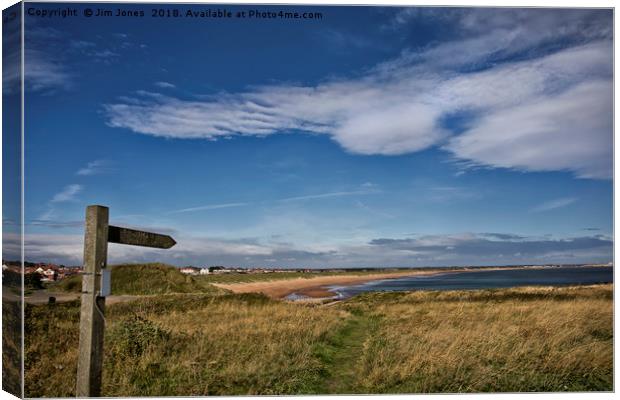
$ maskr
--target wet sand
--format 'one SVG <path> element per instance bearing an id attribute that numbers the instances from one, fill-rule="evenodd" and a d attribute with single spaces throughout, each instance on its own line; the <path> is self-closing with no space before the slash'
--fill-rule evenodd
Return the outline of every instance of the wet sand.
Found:
<path id="1" fill-rule="evenodd" d="M 426 271 L 417 270 L 415 271 L 391 272 L 362 275 L 341 275 L 319 276 L 308 278 L 282 279 L 278 280 L 257 282 L 226 284 L 213 283 L 216 286 L 237 293 L 259 292 L 275 299 L 282 299 L 293 293 L 298 295 L 316 299 L 329 298 L 335 295 L 327 287 L 332 286 L 358 284 L 383 279 L 392 279 L 412 276 L 429 275 L 451 272 L 447 271 L 430 270 Z"/>

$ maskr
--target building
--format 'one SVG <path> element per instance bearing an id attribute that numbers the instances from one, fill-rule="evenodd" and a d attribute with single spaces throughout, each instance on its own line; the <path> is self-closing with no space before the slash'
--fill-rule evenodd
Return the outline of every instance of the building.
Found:
<path id="1" fill-rule="evenodd" d="M 181 273 L 189 275 L 197 275 L 199 272 L 199 268 L 193 267 L 184 267 L 180 269 L 180 271 Z"/>
<path id="2" fill-rule="evenodd" d="M 43 278 L 42 277 L 41 281 L 56 281 L 58 277 L 58 275 L 57 271 L 54 270 L 50 268 L 45 270 L 42 272 Z"/>

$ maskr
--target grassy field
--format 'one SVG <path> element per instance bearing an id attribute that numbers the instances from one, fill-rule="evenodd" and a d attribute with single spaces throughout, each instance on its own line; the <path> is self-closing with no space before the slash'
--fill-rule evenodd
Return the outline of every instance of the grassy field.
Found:
<path id="1" fill-rule="evenodd" d="M 567 391 L 612 390 L 612 285 L 565 288 L 530 288 L 472 291 L 397 293 L 370 293 L 329 306 L 285 303 L 254 294 L 179 294 L 145 298 L 107 307 L 103 386 L 103 396 L 269 394 L 462 392 L 515 391 Z M 79 302 L 26 307 L 26 397 L 73 396 L 76 370 Z"/>
<path id="2" fill-rule="evenodd" d="M 328 276 L 362 276 L 380 273 L 400 273 L 404 271 L 395 269 L 311 273 L 307 272 L 289 272 L 248 274 L 244 273 L 233 273 L 202 275 L 193 276 L 182 274 L 178 268 L 169 265 L 156 263 L 148 264 L 126 264 L 110 266 L 111 274 L 111 291 L 113 295 L 167 294 L 178 293 L 215 293 L 222 290 L 211 284 L 224 284 L 262 282 L 278 280 L 284 280 L 301 278 L 306 279 Z M 81 275 L 75 275 L 47 286 L 48 291 L 70 292 L 77 293 L 81 291 Z"/>
<path id="3" fill-rule="evenodd" d="M 206 280 L 182 274 L 177 268 L 165 264 L 151 263 L 149 264 L 128 264 L 116 265 L 109 267 L 111 271 L 111 292 L 115 295 L 146 295 L 180 293 L 203 293 L 216 294 L 223 291 L 213 286 Z M 48 287 L 50 291 L 81 292 L 81 275 L 74 275 Z"/>
<path id="4" fill-rule="evenodd" d="M 361 355 L 355 364 L 356 387 L 362 392 L 385 393 L 523 391 L 567 391 L 612 390 L 613 340 L 613 306 L 611 285 L 597 287 L 565 288 L 527 288 L 486 291 L 420 292 L 405 295 L 395 294 L 374 294 L 361 297 L 351 306 L 362 315 L 377 318 L 374 333 L 366 338 Z"/>
<path id="5" fill-rule="evenodd" d="M 237 273 L 215 274 L 204 275 L 196 277 L 199 280 L 209 283 L 220 283 L 225 284 L 258 282 L 287 279 L 295 279 L 299 278 L 308 279 L 316 278 L 318 276 L 338 276 L 347 275 L 360 276 L 374 274 L 379 272 L 384 273 L 394 273 L 403 272 L 403 270 L 391 269 L 347 271 L 338 272 L 327 271 L 319 273 L 303 272 L 287 272 L 267 273 L 251 274 Z"/>

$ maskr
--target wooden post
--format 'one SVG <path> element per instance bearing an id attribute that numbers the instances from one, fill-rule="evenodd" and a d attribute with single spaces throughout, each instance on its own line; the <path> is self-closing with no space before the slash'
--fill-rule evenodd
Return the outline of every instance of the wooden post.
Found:
<path id="1" fill-rule="evenodd" d="M 82 285 L 78 363 L 76 393 L 77 397 L 101 397 L 103 349 L 105 321 L 104 317 L 105 307 L 105 298 L 101 292 L 101 284 L 102 270 L 106 268 L 108 242 L 122 244 L 167 249 L 172 247 L 177 243 L 171 236 L 119 227 L 109 225 L 109 209 L 103 206 L 93 205 L 86 208 L 84 250 L 84 259 Z"/>
<path id="2" fill-rule="evenodd" d="M 86 208 L 84 248 L 84 259 L 82 285 L 78 364 L 76 393 L 77 397 L 99 397 L 101 393 L 101 378 L 103 355 L 105 297 L 99 296 L 101 269 L 106 268 L 107 258 L 109 209 L 103 206 L 93 205 Z"/>

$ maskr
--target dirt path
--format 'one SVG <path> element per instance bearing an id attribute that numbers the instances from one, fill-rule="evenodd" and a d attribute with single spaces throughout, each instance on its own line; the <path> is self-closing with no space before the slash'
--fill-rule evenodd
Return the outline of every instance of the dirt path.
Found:
<path id="1" fill-rule="evenodd" d="M 361 393 L 355 377 L 360 377 L 360 359 L 363 354 L 363 347 L 367 337 L 377 331 L 379 321 L 377 317 L 370 317 L 354 311 L 342 327 L 327 342 L 317 346 L 315 353 L 326 367 L 325 378 L 320 387 L 319 393 L 330 394 L 348 394 Z"/>
<path id="2" fill-rule="evenodd" d="M 25 302 L 31 304 L 47 304 L 49 301 L 49 297 L 55 297 L 55 302 L 59 303 L 62 302 L 66 302 L 80 299 L 80 293 L 58 293 L 48 292 L 44 290 L 39 290 L 25 297 Z M 131 301 L 143 296 L 133 295 L 113 295 L 106 297 L 106 303 L 107 305 L 123 302 Z"/>

